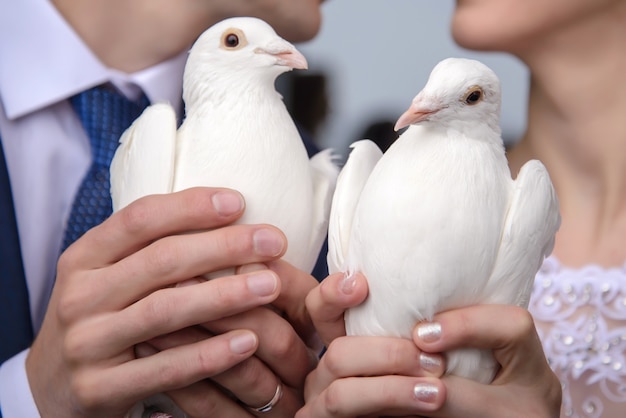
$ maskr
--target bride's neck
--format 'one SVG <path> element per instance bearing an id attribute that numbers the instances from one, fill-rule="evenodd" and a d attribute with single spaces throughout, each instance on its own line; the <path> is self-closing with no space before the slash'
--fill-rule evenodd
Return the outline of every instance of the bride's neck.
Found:
<path id="1" fill-rule="evenodd" d="M 622 265 L 626 259 L 626 87 L 622 77 L 626 69 L 626 55 L 623 44 L 626 37 L 626 19 L 622 18 L 621 25 L 606 25 L 601 29 L 568 33 L 568 39 L 555 36 L 538 47 L 519 54 L 532 70 L 527 130 L 520 142 L 508 153 L 512 173 L 516 174 L 523 163 L 537 157 L 547 166 L 560 199 L 563 222 L 557 237 L 555 255 L 565 264 L 575 266 L 591 263 L 603 265 Z"/>

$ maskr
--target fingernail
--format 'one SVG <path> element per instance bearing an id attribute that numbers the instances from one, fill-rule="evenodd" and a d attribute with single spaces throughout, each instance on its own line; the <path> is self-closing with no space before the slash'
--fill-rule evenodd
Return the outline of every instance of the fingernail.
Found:
<path id="1" fill-rule="evenodd" d="M 247 278 L 247 285 L 249 290 L 253 293 L 259 296 L 267 296 L 272 294 L 275 292 L 277 285 L 277 280 L 274 274 L 266 270 L 260 272 L 251 274 Z"/>
<path id="2" fill-rule="evenodd" d="M 423 383 L 419 383 L 414 386 L 413 392 L 414 390 L 414 395 L 419 401 L 431 403 L 435 401 L 440 390 L 436 386 L 429 384 Z"/>
<path id="3" fill-rule="evenodd" d="M 228 191 L 220 191 L 212 196 L 212 202 L 214 206 L 217 213 L 223 216 L 231 215 L 240 212 L 243 208 L 244 203 L 242 197 L 239 193 Z"/>
<path id="4" fill-rule="evenodd" d="M 258 255 L 267 256 L 278 256 L 282 252 L 284 244 L 283 237 L 274 231 L 267 229 L 259 229 L 254 233 L 253 240 L 254 248 Z"/>
<path id="5" fill-rule="evenodd" d="M 432 354 L 425 353 L 421 352 L 419 358 L 420 366 L 422 370 L 438 374 L 443 371 L 443 366 L 442 368 L 443 362 L 441 356 Z"/>
<path id="6" fill-rule="evenodd" d="M 417 335 L 422 341 L 427 342 L 435 342 L 440 338 L 441 334 L 441 325 L 438 323 L 426 323 L 424 324 L 418 325 L 417 331 Z"/>
<path id="7" fill-rule="evenodd" d="M 257 341 L 256 335 L 251 332 L 242 332 L 235 336 L 230 339 L 230 349 L 233 353 L 240 354 L 244 354 L 252 350 L 256 347 Z"/>
<path id="8" fill-rule="evenodd" d="M 342 293 L 347 294 L 351 294 L 353 291 L 356 285 L 355 274 L 353 273 L 346 273 L 340 283 L 340 289 Z"/>

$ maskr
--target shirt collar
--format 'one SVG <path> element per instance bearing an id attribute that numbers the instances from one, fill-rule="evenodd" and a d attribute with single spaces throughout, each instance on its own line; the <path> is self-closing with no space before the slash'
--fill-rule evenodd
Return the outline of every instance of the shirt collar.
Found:
<path id="1" fill-rule="evenodd" d="M 79 92 L 102 83 L 111 82 L 130 98 L 139 94 L 139 88 L 143 90 L 152 102 L 163 101 L 169 102 L 177 109 L 181 108 L 182 76 L 186 57 L 185 53 L 147 69 L 132 74 L 128 74 L 107 68 L 83 42 L 48 0 L 20 0 L 7 2 L 0 1 L 0 98 L 9 119 L 14 119 L 65 99 Z"/>
<path id="2" fill-rule="evenodd" d="M 119 88 L 123 90 L 121 83 L 137 86 L 139 86 L 150 100 L 151 103 L 162 102 L 169 102 L 179 114 L 182 110 L 182 85 L 184 69 L 188 54 L 186 51 L 177 56 L 156 65 L 129 75 L 117 71 L 111 70 L 110 80 Z"/>

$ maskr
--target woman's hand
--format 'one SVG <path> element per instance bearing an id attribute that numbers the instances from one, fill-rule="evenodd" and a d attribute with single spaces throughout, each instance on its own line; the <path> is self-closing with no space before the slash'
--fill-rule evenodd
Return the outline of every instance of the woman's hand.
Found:
<path id="1" fill-rule="evenodd" d="M 469 347 L 491 349 L 501 369 L 489 386 L 453 376 L 446 376 L 442 379 L 447 390 L 447 399 L 441 409 L 428 417 L 558 417 L 561 404 L 561 388 L 559 380 L 549 367 L 531 315 L 526 309 L 507 305 L 480 305 L 449 311 L 436 315 L 433 322 L 418 325 L 413 334 L 413 339 L 418 348 L 429 353 L 443 352 L 462 347 Z"/>
<path id="2" fill-rule="evenodd" d="M 422 353 L 411 340 L 387 337 L 346 337 L 343 316 L 345 310 L 362 302 L 367 295 L 367 284 L 364 277 L 359 274 L 347 278 L 340 274 L 333 274 L 327 278 L 307 296 L 307 306 L 312 319 L 322 339 L 328 347 L 317 368 L 308 376 L 305 389 L 306 405 L 297 414 L 297 418 L 312 417 L 344 417 L 393 415 L 398 416 L 414 416 L 440 408 L 445 398 L 445 387 L 439 379 L 445 368 L 442 355 Z"/>
<path id="3" fill-rule="evenodd" d="M 436 315 L 433 322 L 419 324 L 414 331 L 413 345 L 407 340 L 373 337 L 344 337 L 343 313 L 347 308 L 361 303 L 367 295 L 367 282 L 360 274 L 346 279 L 340 274 L 330 276 L 307 296 L 307 304 L 312 318 L 326 344 L 330 344 L 317 369 L 307 377 L 305 406 L 296 417 L 352 417 L 365 415 L 380 416 L 479 417 L 559 417 L 561 391 L 559 381 L 548 366 L 530 314 L 522 308 L 502 305 L 482 305 L 453 310 Z M 445 375 L 439 378 L 445 363 L 438 354 L 461 347 L 492 349 L 501 368 L 491 385 L 485 385 L 458 377 Z"/>

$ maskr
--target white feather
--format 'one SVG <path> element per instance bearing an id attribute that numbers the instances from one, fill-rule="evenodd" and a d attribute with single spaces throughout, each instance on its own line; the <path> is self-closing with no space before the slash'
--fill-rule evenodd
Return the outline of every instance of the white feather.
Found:
<path id="1" fill-rule="evenodd" d="M 354 142 L 351 146 L 352 150 L 349 158 L 339 175 L 331 209 L 332 215 L 329 222 L 329 250 L 327 261 L 330 274 L 342 270 L 346 271 L 345 258 L 349 244 L 353 215 L 363 188 L 372 170 L 382 155 L 380 148 L 374 143 L 368 140 Z"/>
<path id="2" fill-rule="evenodd" d="M 170 193 L 173 186 L 174 160 L 176 135 L 176 115 L 170 104 L 160 103 L 148 107 L 136 121 L 125 131 L 120 140 L 120 144 L 110 165 L 111 179 L 111 193 L 114 212 L 125 206 L 144 195 Z"/>

